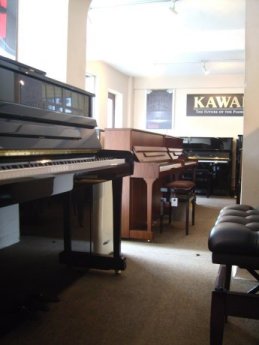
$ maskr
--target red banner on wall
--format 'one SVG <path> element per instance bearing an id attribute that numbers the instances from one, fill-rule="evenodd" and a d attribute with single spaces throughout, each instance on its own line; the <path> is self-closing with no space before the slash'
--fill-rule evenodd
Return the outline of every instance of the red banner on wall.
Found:
<path id="1" fill-rule="evenodd" d="M 7 20 L 7 0 L 0 0 L 0 38 L 6 38 L 6 34 Z"/>

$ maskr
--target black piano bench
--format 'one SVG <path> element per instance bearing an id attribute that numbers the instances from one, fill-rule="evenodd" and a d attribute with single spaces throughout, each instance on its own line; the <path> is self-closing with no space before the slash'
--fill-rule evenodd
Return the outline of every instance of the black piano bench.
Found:
<path id="1" fill-rule="evenodd" d="M 211 305 L 210 334 L 210 345 L 223 345 L 224 325 L 228 316 L 233 316 L 242 318 L 259 319 L 259 295 L 255 293 L 259 292 L 259 283 L 253 288 L 246 292 L 232 291 L 230 290 L 232 266 L 237 266 L 248 271 L 258 282 L 259 280 L 259 274 L 255 271 L 259 269 L 259 211 L 248 205 L 234 205 L 223 208 L 220 212 L 215 225 L 210 232 L 208 244 L 209 248 L 212 253 L 212 262 L 220 265 L 217 277 L 214 291 L 212 292 Z"/>
<path id="2" fill-rule="evenodd" d="M 169 224 L 171 224 L 171 218 L 172 213 L 171 198 L 177 198 L 179 202 L 183 202 L 185 205 L 185 234 L 188 235 L 189 233 L 189 222 L 190 204 L 192 204 L 192 211 L 191 224 L 194 225 L 195 223 L 195 209 L 196 203 L 195 184 L 193 181 L 185 180 L 175 180 L 165 185 L 162 189 L 162 193 L 165 189 L 166 198 L 161 197 L 161 201 L 160 226 L 160 233 L 163 229 L 163 220 L 164 212 L 167 208 L 169 219 Z"/>

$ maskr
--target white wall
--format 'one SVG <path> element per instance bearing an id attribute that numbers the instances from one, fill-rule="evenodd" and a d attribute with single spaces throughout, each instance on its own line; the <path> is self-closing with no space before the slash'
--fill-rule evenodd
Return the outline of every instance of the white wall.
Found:
<path id="1" fill-rule="evenodd" d="M 91 0 L 69 0 L 68 17 L 67 47 L 67 70 L 66 68 L 67 76 L 66 81 L 67 83 L 83 89 L 85 88 L 86 62 L 86 58 L 87 34 L 86 36 L 87 28 L 87 20 L 88 10 Z"/>
<path id="2" fill-rule="evenodd" d="M 61 81 L 66 81 L 67 52 L 68 6 L 69 0 L 47 0 L 43 1 L 27 0 L 19 0 L 18 17 L 18 61 L 42 70 L 46 72 L 48 76 Z"/>
<path id="3" fill-rule="evenodd" d="M 259 87 L 259 24 L 258 20 L 259 6 L 259 0 L 247 0 L 246 5 L 246 76 L 245 99 L 245 110 L 244 133 L 243 158 L 242 184 L 241 187 L 241 202 L 249 204 L 259 208 L 259 126 L 258 103 L 259 95 L 258 91 Z"/>
<path id="4" fill-rule="evenodd" d="M 233 75 L 225 76 L 218 76 L 208 75 L 210 76 L 199 77 L 155 78 L 136 78 L 134 81 L 134 119 L 133 124 L 135 128 L 141 129 L 145 129 L 146 125 L 146 90 L 153 89 L 168 89 L 175 90 L 173 110 L 174 114 L 173 124 L 173 128 L 169 130 L 157 130 L 157 132 L 165 133 L 176 136 L 214 136 L 231 137 L 236 138 L 238 134 L 243 134 L 243 117 L 227 117 L 211 116 L 207 117 L 201 116 L 186 116 L 186 98 L 187 94 L 202 93 L 244 93 L 244 76 L 237 76 Z"/>
<path id="5" fill-rule="evenodd" d="M 27 0 L 19 0 L 18 18 L 18 61 L 42 70 L 46 72 L 48 77 L 59 80 L 84 89 L 85 83 L 85 78 L 86 44 L 87 16 L 88 10 L 91 0 L 47 0 L 43 1 Z"/>
<path id="6" fill-rule="evenodd" d="M 111 92 L 120 96 L 121 100 L 121 107 L 119 113 L 115 115 L 121 119 L 119 127 L 131 127 L 132 114 L 131 112 L 132 78 L 121 73 L 114 69 L 110 66 L 100 61 L 87 61 L 87 73 L 92 74 L 96 76 L 96 101 L 95 116 L 97 120 L 98 127 L 103 129 L 107 127 L 108 124 L 107 119 L 107 106 L 108 92 Z"/>
<path id="7" fill-rule="evenodd" d="M 243 133 L 243 116 L 229 117 L 218 117 L 214 116 L 208 117 L 196 117 L 186 116 L 186 95 L 189 93 L 244 93 L 244 75 L 214 76 L 195 77 L 161 78 L 132 78 L 125 75 L 114 69 L 110 66 L 100 61 L 87 61 L 87 72 L 97 76 L 96 95 L 96 117 L 99 128 L 107 128 L 107 103 L 108 91 L 122 93 L 123 101 L 122 113 L 123 119 L 122 125 L 117 127 L 131 127 L 146 130 L 146 91 L 150 89 L 175 89 L 173 109 L 174 115 L 173 128 L 170 130 L 156 130 L 158 132 L 176 136 L 217 136 L 238 138 L 236 136 Z"/>

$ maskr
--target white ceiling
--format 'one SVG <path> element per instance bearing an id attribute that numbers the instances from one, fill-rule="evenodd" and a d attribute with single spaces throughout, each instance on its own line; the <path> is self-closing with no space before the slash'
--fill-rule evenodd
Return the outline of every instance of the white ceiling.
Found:
<path id="1" fill-rule="evenodd" d="M 127 75 L 139 77 L 150 77 L 156 75 L 200 75 L 204 73 L 203 66 L 212 74 L 244 74 L 245 40 L 245 0 L 175 0 L 176 15 L 171 9 L 174 5 L 174 0 L 92 0 L 88 16 L 87 59 L 92 60 L 100 60 L 109 64 Z"/>

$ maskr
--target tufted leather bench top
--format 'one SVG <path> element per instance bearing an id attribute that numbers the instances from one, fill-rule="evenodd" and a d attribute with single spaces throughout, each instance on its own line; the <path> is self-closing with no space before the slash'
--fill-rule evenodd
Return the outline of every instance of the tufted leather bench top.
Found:
<path id="1" fill-rule="evenodd" d="M 237 265 L 241 266 L 252 265 L 255 269 L 259 269 L 259 211 L 248 205 L 231 205 L 223 208 L 220 212 L 215 224 L 210 233 L 208 245 L 213 254 L 212 259 L 214 263 L 221 263 Z"/>
<path id="2" fill-rule="evenodd" d="M 215 224 L 210 233 L 209 238 L 209 248 L 212 252 L 212 262 L 220 264 L 214 290 L 212 291 L 211 306 L 210 333 L 210 345 L 223 345 L 224 326 L 228 316 L 232 316 L 255 319 L 259 319 L 259 288 L 258 284 L 246 291 L 231 291 L 232 266 L 237 266 L 247 270 L 259 283 L 259 275 L 256 270 L 259 270 L 259 211 L 248 205 L 234 205 L 225 207 L 221 210 Z"/>

